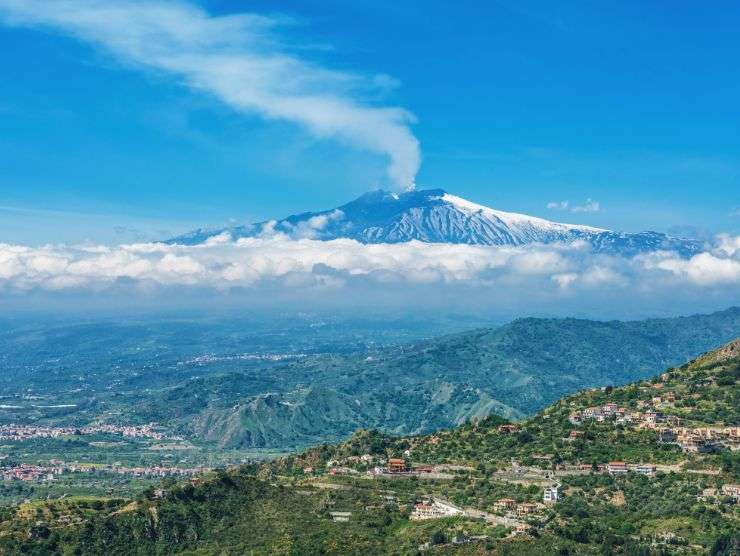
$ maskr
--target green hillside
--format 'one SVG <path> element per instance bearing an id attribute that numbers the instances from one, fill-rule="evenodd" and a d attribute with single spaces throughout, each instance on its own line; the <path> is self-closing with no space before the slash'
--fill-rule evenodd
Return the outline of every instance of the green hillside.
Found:
<path id="1" fill-rule="evenodd" d="M 219 443 L 219 447 L 298 447 L 345 438 L 348 432 L 360 428 L 374 428 L 396 434 L 418 434 L 456 425 L 494 413 L 517 420 L 530 415 L 563 396 L 587 387 L 622 384 L 649 376 L 734 338 L 740 331 L 740 307 L 716 313 L 680 318 L 625 322 L 604 322 L 574 319 L 521 319 L 496 329 L 482 329 L 408 345 L 349 355 L 336 354 L 310 357 L 255 371 L 195 379 L 161 391 L 153 390 L 137 404 L 118 404 L 123 412 L 142 419 L 179 423 L 185 432 Z"/>
<path id="2" fill-rule="evenodd" d="M 740 485 L 740 402 L 740 339 L 651 379 L 619 387 L 587 390 L 562 399 L 530 419 L 514 424 L 495 416 L 431 435 L 398 437 L 362 430 L 340 445 L 325 445 L 276 461 L 215 472 L 192 482 L 166 482 L 130 501 L 101 501 L 96 505 L 56 501 L 3 509 L 0 526 L 0 549 L 9 554 L 419 554 L 516 554 L 735 555 L 740 547 Z M 543 488 L 557 485 L 557 500 L 543 502 Z M 401 473 L 388 472 L 399 460 L 407 470 Z M 705 450 L 692 450 L 700 439 L 712 445 Z M 660 439 L 667 430 L 677 433 L 677 440 Z"/>
<path id="3" fill-rule="evenodd" d="M 723 343 L 740 334 L 740 307 L 711 314 L 628 322 L 573 319 L 520 319 L 496 328 L 486 328 L 410 343 L 413 325 L 400 321 L 347 322 L 313 318 L 291 319 L 286 316 L 262 323 L 257 316 L 239 319 L 190 319 L 119 323 L 108 322 L 41 326 L 28 324 L 0 327 L 0 363 L 6 371 L 0 379 L 0 393 L 5 400 L 0 416 L 0 424 L 29 423 L 51 426 L 83 426 L 93 423 L 136 424 L 159 423 L 169 434 L 182 436 L 211 450 L 294 450 L 325 442 L 341 441 L 358 428 L 371 428 L 398 435 L 419 434 L 458 425 L 494 413 L 514 420 L 529 416 L 565 395 L 588 387 L 621 384 L 651 375 Z M 416 334 L 431 335 L 443 324 L 419 326 Z"/>

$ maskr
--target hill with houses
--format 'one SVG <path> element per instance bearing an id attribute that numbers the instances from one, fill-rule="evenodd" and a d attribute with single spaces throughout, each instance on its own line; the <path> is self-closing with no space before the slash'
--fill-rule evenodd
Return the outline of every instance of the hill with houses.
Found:
<path id="1" fill-rule="evenodd" d="M 70 499 L 23 504 L 0 511 L 0 550 L 5 553 L 60 554 L 519 554 L 732 555 L 740 549 L 740 389 L 740 339 L 652 378 L 624 386 L 591 389 L 563 398 L 528 420 L 514 423 L 494 415 L 456 428 L 420 436 L 395 437 L 375 431 L 359 431 L 343 444 L 318 446 L 294 456 L 222 470 L 180 482 L 170 479 L 132 499 Z"/>

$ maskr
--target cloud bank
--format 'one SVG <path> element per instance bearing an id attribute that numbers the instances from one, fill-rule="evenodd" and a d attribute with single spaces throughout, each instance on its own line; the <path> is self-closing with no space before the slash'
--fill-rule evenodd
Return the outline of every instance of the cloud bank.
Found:
<path id="1" fill-rule="evenodd" d="M 397 189 L 411 188 L 420 164 L 420 145 L 409 128 L 414 116 L 402 108 L 379 106 L 364 101 L 369 92 L 386 90 L 396 84 L 390 76 L 382 75 L 366 78 L 325 68 L 287 52 L 276 32 L 278 27 L 285 22 L 279 18 L 246 13 L 214 17 L 193 4 L 176 0 L 0 0 L 0 20 L 7 25 L 48 28 L 76 38 L 102 49 L 123 63 L 139 68 L 163 72 L 179 79 L 189 88 L 211 94 L 237 111 L 297 123 L 317 137 L 335 139 L 355 147 L 385 156 L 389 159 L 388 176 Z"/>
<path id="2" fill-rule="evenodd" d="M 395 291 L 410 299 L 423 288 L 414 303 L 427 304 L 433 296 L 442 300 L 451 292 L 463 292 L 478 303 L 514 300 L 522 307 L 536 299 L 555 304 L 568 299 L 571 307 L 588 298 L 592 304 L 637 305 L 657 295 L 677 310 L 686 295 L 704 302 L 714 295 L 724 306 L 740 301 L 740 236 L 719 236 L 712 249 L 686 260 L 670 252 L 655 252 L 627 258 L 593 254 L 587 244 L 509 247 L 416 243 L 365 245 L 349 239 L 326 241 L 295 239 L 269 232 L 262 236 L 233 241 L 226 233 L 197 246 L 142 243 L 114 246 L 80 245 L 49 245 L 35 248 L 0 243 L 0 298 L 24 296 L 39 292 L 55 295 L 65 292 L 108 292 L 123 289 L 129 293 L 208 291 L 210 296 L 225 297 L 236 291 L 248 291 L 264 298 L 264 291 L 293 293 L 296 299 L 311 299 L 314 294 L 332 297 L 362 297 L 362 292 Z"/>

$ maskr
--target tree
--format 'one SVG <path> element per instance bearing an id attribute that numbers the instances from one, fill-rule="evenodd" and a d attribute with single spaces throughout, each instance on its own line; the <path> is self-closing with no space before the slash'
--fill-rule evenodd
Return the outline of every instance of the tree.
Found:
<path id="1" fill-rule="evenodd" d="M 431 538 L 431 544 L 434 545 L 438 545 L 446 543 L 446 537 L 445 535 L 442 531 L 439 530 L 435 531 Z"/>
<path id="2" fill-rule="evenodd" d="M 737 554 L 740 549 L 740 536 L 731 537 L 728 535 L 722 535 L 716 539 L 710 552 L 710 556 L 733 556 Z"/>

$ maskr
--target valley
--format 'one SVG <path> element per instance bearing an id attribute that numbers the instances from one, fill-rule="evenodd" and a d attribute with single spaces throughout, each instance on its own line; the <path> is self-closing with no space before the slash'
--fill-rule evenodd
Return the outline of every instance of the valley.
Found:
<path id="1" fill-rule="evenodd" d="M 740 486 L 740 397 L 740 339 L 691 361 L 621 387 L 590 388 L 565 397 L 529 418 L 515 423 L 497 416 L 471 420 L 460 426 L 422 435 L 398 436 L 362 429 L 340 444 L 326 444 L 281 458 L 206 472 L 187 480 L 166 479 L 132 497 L 75 497 L 7 506 L 1 513 L 0 547 L 9 552 L 65 554 L 215 554 L 561 554 L 732 555 L 738 546 Z M 685 437 L 708 435 L 714 442 L 709 450 L 695 450 L 664 438 L 664 432 L 679 427 Z"/>
<path id="2" fill-rule="evenodd" d="M 30 325 L 7 327 L 0 338 L 7 367 L 0 408 L 0 458 L 11 485 L 0 496 L 5 502 L 61 495 L 66 493 L 131 495 L 132 484 L 155 483 L 161 474 L 179 474 L 179 470 L 210 469 L 270 459 L 318 445 L 343 441 L 359 429 L 373 429 L 396 435 L 427 434 L 495 414 L 516 421 L 533 414 L 557 399 L 584 388 L 623 384 L 652 374 L 732 338 L 740 328 L 740 310 L 735 308 L 709 315 L 630 322 L 605 322 L 571 319 L 521 319 L 502 325 L 438 336 L 438 332 L 463 327 L 457 320 L 396 323 L 391 333 L 380 321 L 333 323 L 322 318 L 276 319 L 261 328 L 248 318 L 224 320 L 153 321 L 146 323 L 103 323 L 37 328 Z"/>

